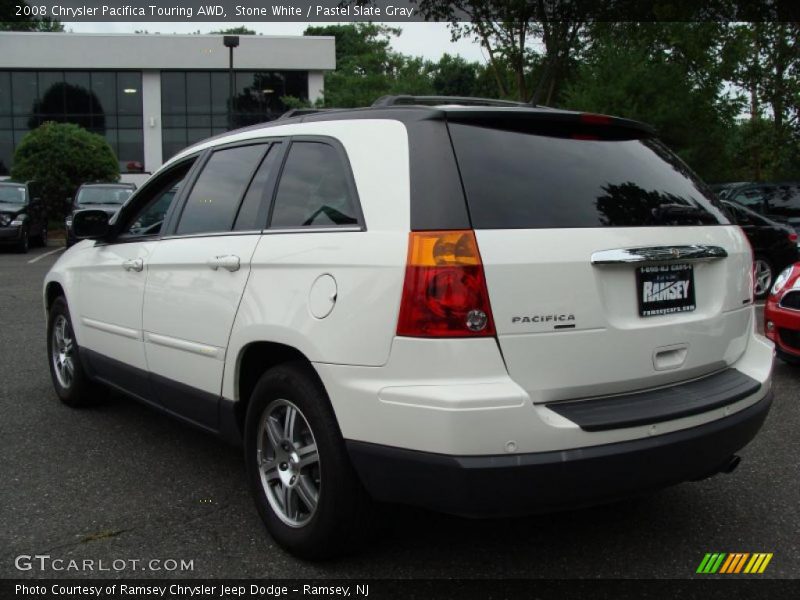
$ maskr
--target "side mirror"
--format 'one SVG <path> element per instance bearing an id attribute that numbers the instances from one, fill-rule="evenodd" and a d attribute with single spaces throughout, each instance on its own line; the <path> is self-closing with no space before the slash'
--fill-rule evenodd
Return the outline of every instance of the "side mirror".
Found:
<path id="1" fill-rule="evenodd" d="M 73 217 L 72 227 L 75 237 L 79 239 L 101 239 L 107 236 L 110 230 L 109 223 L 110 215 L 103 210 L 87 209 L 75 213 Z"/>

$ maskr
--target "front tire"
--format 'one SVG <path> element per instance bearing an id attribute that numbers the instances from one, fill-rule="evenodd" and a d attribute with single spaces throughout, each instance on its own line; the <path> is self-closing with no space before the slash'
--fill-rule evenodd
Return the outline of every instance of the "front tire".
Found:
<path id="1" fill-rule="evenodd" d="M 273 539 L 291 553 L 301 558 L 316 559 L 332 557 L 354 550 L 365 534 L 370 531 L 373 518 L 372 505 L 351 464 L 335 417 L 325 390 L 311 367 L 306 363 L 294 362 L 278 366 L 264 373 L 253 391 L 248 408 L 245 426 L 245 458 L 249 481 L 259 513 Z"/>
<path id="2" fill-rule="evenodd" d="M 21 232 L 21 238 L 17 244 L 16 249 L 18 253 L 26 254 L 29 250 L 30 245 L 29 236 L 27 228 L 23 228 Z"/>
<path id="3" fill-rule="evenodd" d="M 75 407 L 90 405 L 98 402 L 102 397 L 100 388 L 90 380 L 83 368 L 80 358 L 80 349 L 75 338 L 68 307 L 65 299 L 62 295 L 56 299 L 51 306 L 48 317 L 48 331 L 47 336 L 48 354 L 51 377 L 55 391 L 61 401 L 68 406 Z"/>

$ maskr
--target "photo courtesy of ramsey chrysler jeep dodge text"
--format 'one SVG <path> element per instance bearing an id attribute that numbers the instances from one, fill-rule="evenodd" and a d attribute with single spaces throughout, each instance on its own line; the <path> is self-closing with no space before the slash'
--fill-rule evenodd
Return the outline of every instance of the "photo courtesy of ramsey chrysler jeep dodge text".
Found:
<path id="1" fill-rule="evenodd" d="M 70 407 L 96 402 L 109 386 L 203 429 L 242 444 L 250 484 L 260 514 L 274 539 L 300 557 L 326 557 L 354 548 L 373 520 L 377 502 L 404 503 L 467 516 L 519 515 L 606 502 L 733 470 L 740 450 L 755 436 L 770 409 L 773 344 L 755 332 L 751 250 L 744 234 L 702 182 L 642 124 L 625 119 L 477 99 L 384 97 L 368 108 L 303 113 L 206 140 L 179 153 L 139 188 L 113 217 L 101 209 L 76 212 L 71 226 L 79 242 L 58 260 L 44 281 L 50 370 L 57 395 Z"/>

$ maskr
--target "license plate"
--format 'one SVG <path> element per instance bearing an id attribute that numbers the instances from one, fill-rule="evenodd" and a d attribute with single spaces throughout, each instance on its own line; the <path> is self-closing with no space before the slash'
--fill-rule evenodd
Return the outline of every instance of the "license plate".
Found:
<path id="1" fill-rule="evenodd" d="M 637 268 L 636 277 L 637 281 L 639 314 L 643 317 L 655 316 L 694 311 L 696 307 L 694 290 L 693 267 L 689 264 L 670 264 L 666 265 L 647 266 Z"/>

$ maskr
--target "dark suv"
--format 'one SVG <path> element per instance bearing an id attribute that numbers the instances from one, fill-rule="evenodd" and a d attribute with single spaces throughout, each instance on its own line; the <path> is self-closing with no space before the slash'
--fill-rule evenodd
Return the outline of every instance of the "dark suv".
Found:
<path id="1" fill-rule="evenodd" d="M 24 183 L 20 182 L 4 181 L 0 183 L 0 245 L 13 245 L 18 252 L 26 253 L 32 241 L 42 246 L 47 244 L 47 209 L 38 183 L 33 181 Z"/>
<path id="2" fill-rule="evenodd" d="M 111 216 L 116 213 L 131 195 L 136 188 L 135 184 L 125 183 L 84 183 L 79 188 L 74 198 L 70 203 L 70 210 L 65 222 L 67 248 L 77 242 L 72 227 L 72 219 L 76 211 L 89 208 L 103 210 Z"/>

